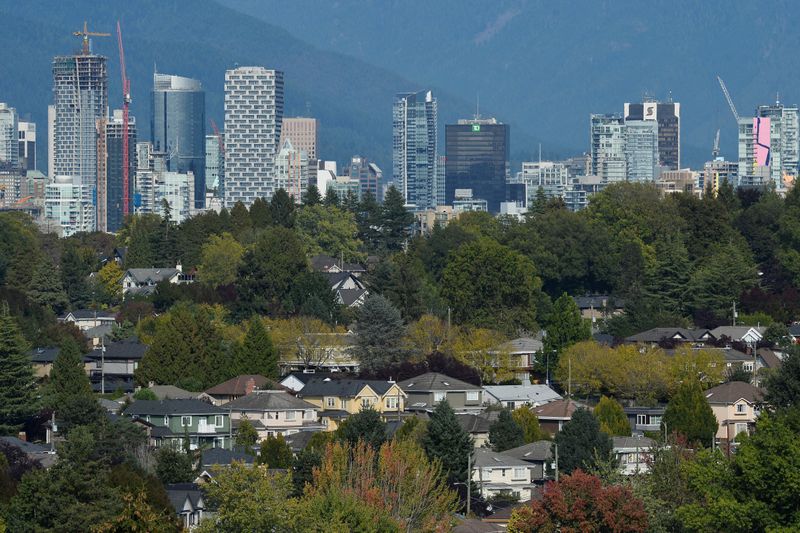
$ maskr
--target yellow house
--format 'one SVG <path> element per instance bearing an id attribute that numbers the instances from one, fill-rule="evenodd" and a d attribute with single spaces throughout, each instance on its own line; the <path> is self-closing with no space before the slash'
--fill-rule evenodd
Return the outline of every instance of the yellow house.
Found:
<path id="1" fill-rule="evenodd" d="M 297 393 L 297 397 L 302 399 L 320 408 L 319 417 L 326 426 L 328 431 L 335 431 L 342 420 L 364 408 L 371 408 L 382 414 L 384 419 L 390 419 L 393 415 L 399 417 L 404 411 L 407 396 L 395 382 L 374 380 L 355 380 L 345 379 L 339 380 L 326 378 L 324 379 L 312 379 Z"/>
<path id="2" fill-rule="evenodd" d="M 718 429 L 716 433 L 716 439 L 721 446 L 731 445 L 738 434 L 743 433 L 750 433 L 754 427 L 759 414 L 759 405 L 763 397 L 760 389 L 748 383 L 733 381 L 709 389 L 705 392 L 706 398 L 713 411 L 718 423 Z"/>

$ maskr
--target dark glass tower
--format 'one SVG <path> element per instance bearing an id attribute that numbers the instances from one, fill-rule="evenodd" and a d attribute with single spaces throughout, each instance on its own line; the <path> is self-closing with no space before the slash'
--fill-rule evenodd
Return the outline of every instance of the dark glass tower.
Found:
<path id="1" fill-rule="evenodd" d="M 670 170 L 680 170 L 680 104 L 674 102 L 662 103 L 655 101 L 646 101 L 642 103 L 626 103 L 624 107 L 625 121 L 656 121 L 658 125 L 658 142 L 659 164 Z"/>
<path id="2" fill-rule="evenodd" d="M 446 204 L 453 205 L 456 189 L 472 189 L 472 198 L 486 200 L 489 212 L 498 214 L 501 202 L 506 201 L 506 186 L 509 164 L 509 142 L 510 130 L 508 125 L 499 123 L 494 119 L 478 119 L 476 120 L 459 120 L 458 124 L 446 125 L 445 138 L 445 149 L 446 153 L 445 174 Z"/>
<path id="3" fill-rule="evenodd" d="M 183 173 L 192 172 L 194 176 L 195 190 L 195 208 L 200 209 L 204 208 L 206 187 L 205 176 L 205 94 L 199 81 L 184 77 L 155 73 L 154 78 L 154 86 L 152 94 L 152 108 L 151 135 L 154 152 L 167 152 L 167 171 Z"/>

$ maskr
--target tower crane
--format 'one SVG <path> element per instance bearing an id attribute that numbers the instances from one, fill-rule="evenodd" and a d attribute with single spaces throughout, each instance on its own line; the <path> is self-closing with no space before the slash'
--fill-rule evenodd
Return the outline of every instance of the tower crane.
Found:
<path id="1" fill-rule="evenodd" d="M 720 76 L 716 76 L 724 95 L 738 125 L 739 119 L 739 115 L 728 91 L 727 87 L 725 83 Z"/>
<path id="2" fill-rule="evenodd" d="M 74 36 L 82 37 L 82 55 L 89 55 L 90 51 L 89 42 L 89 36 L 100 37 L 110 37 L 111 33 L 93 32 L 88 31 L 88 25 L 87 21 L 84 21 L 83 31 L 77 31 L 73 32 Z"/>
<path id="3" fill-rule="evenodd" d="M 117 21 L 117 32 L 123 95 L 122 155 L 122 180 L 123 192 L 122 196 L 123 204 L 123 218 L 127 217 L 129 213 L 129 169 L 130 165 L 129 156 L 129 105 L 131 101 L 130 88 L 130 81 L 127 77 L 126 70 L 123 44 L 120 21 Z"/>
<path id="4" fill-rule="evenodd" d="M 225 150 L 224 141 L 223 137 L 218 128 L 214 120 L 210 118 L 210 123 L 215 136 L 217 137 L 221 153 L 223 157 L 223 161 L 225 158 Z"/>

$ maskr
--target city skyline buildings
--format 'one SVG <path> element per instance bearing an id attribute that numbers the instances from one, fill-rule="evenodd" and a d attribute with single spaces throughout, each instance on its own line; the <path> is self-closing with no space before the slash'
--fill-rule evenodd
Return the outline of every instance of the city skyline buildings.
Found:
<path id="1" fill-rule="evenodd" d="M 97 231 L 116 232 L 124 225 L 123 206 L 124 189 L 123 184 L 123 121 L 122 110 L 116 109 L 108 119 L 99 119 L 97 128 L 98 141 L 97 212 Z M 137 143 L 137 128 L 135 116 L 130 115 L 128 122 L 128 137 L 129 167 L 128 197 L 133 205 L 135 192 L 135 178 L 137 163 L 136 147 Z"/>
<path id="2" fill-rule="evenodd" d="M 0 103 L 0 166 L 15 168 L 19 168 L 19 143 L 18 139 L 19 135 L 19 123 L 16 109 L 5 103 Z"/>
<path id="3" fill-rule="evenodd" d="M 392 139 L 392 182 L 402 194 L 407 205 L 413 210 L 424 210 L 436 208 L 436 194 L 435 189 L 438 158 L 438 102 L 430 90 L 396 94 L 393 104 Z"/>

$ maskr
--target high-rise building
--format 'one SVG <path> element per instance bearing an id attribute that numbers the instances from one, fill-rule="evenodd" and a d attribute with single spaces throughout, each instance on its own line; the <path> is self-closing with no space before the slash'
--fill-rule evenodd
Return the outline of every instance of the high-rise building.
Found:
<path id="1" fill-rule="evenodd" d="M 0 103 L 0 166 L 11 168 L 19 168 L 18 124 L 18 116 L 15 108 L 11 107 L 5 103 Z"/>
<path id="2" fill-rule="evenodd" d="M 370 162 L 366 157 L 358 156 L 353 156 L 346 173 L 349 177 L 358 180 L 360 185 L 359 190 L 359 198 L 369 192 L 377 199 L 380 185 L 382 178 L 382 170 L 375 164 Z"/>
<path id="3" fill-rule="evenodd" d="M 84 200 L 90 193 L 85 192 L 84 178 L 80 176 L 56 176 L 53 182 L 47 185 L 45 189 L 45 218 L 48 224 L 52 223 L 60 227 L 60 232 L 65 238 L 80 232 L 90 232 L 94 230 L 94 217 L 93 206 Z"/>
<path id="4" fill-rule="evenodd" d="M 284 72 L 258 67 L 238 67 L 225 73 L 225 114 L 224 137 L 225 146 L 224 205 L 229 208 L 239 201 L 249 206 L 258 196 L 269 200 L 275 191 L 275 160 L 282 128 L 284 96 Z"/>
<path id="5" fill-rule="evenodd" d="M 200 82 L 194 79 L 173 75 L 154 73 L 152 101 L 151 137 L 155 151 L 168 153 L 167 163 L 168 171 L 183 173 L 192 172 L 196 181 L 194 186 L 195 198 L 195 208 L 202 209 L 204 205 L 206 184 L 205 168 L 206 164 L 205 153 L 206 142 L 205 135 L 205 93 Z"/>
<path id="6" fill-rule="evenodd" d="M 770 121 L 770 177 L 777 190 L 784 190 L 792 185 L 798 174 L 798 165 L 800 165 L 800 137 L 798 133 L 799 126 L 798 106 L 786 106 L 777 101 L 774 105 L 765 105 L 759 106 L 756 112 L 756 116 L 763 119 L 768 117 Z"/>
<path id="7" fill-rule="evenodd" d="M 626 170 L 624 121 L 621 116 L 610 114 L 591 114 L 590 119 L 591 159 L 591 175 L 599 176 L 603 183 L 612 183 L 626 180 Z"/>
<path id="8" fill-rule="evenodd" d="M 436 207 L 435 184 L 438 159 L 437 148 L 437 123 L 438 105 L 430 90 L 414 93 L 402 93 L 395 95 L 393 106 L 393 183 L 404 196 L 406 204 L 416 210 L 427 210 Z"/>
<path id="9" fill-rule="evenodd" d="M 36 131 L 36 123 L 28 121 L 19 121 L 18 125 L 19 161 L 20 165 L 23 170 L 37 170 Z"/>
<path id="10" fill-rule="evenodd" d="M 161 152 L 155 152 L 151 143 L 138 143 L 136 147 L 137 153 L 137 167 L 135 175 L 135 200 L 134 204 L 136 213 L 150 213 L 163 214 L 163 203 L 165 199 L 170 207 L 170 215 L 172 220 L 179 223 L 190 217 L 195 213 L 194 202 L 195 193 L 194 189 L 195 179 L 191 172 L 185 173 L 171 172 L 167 170 L 167 162 L 168 154 Z"/>
<path id="11" fill-rule="evenodd" d="M 727 182 L 730 186 L 736 186 L 738 183 L 738 164 L 734 161 L 727 161 L 720 157 L 712 161 L 709 161 L 704 164 L 704 169 L 700 177 L 699 187 L 703 191 L 711 194 L 716 195 L 722 185 Z"/>
<path id="12" fill-rule="evenodd" d="M 98 120 L 98 165 L 97 188 L 97 230 L 108 232 L 117 232 L 124 225 L 123 204 L 124 191 L 123 182 L 123 110 L 114 110 L 111 118 Z M 135 117 L 130 115 L 128 125 L 128 153 L 129 169 L 128 196 L 130 204 L 134 204 L 134 178 L 136 174 L 137 154 L 137 133 Z"/>
<path id="13" fill-rule="evenodd" d="M 221 189 L 224 179 L 224 157 L 220 141 L 220 137 L 215 134 L 210 135 L 206 135 L 206 146 L 205 150 L 206 158 L 205 170 L 206 182 L 206 188 L 217 191 L 216 196 L 221 198 L 223 195 Z"/>
<path id="14" fill-rule="evenodd" d="M 658 145 L 658 123 L 654 121 L 634 120 L 626 120 L 624 129 L 626 176 L 627 181 L 644 182 L 654 182 L 658 175 L 659 160 Z"/>
<path id="15" fill-rule="evenodd" d="M 765 187 L 771 184 L 778 185 L 773 180 L 771 167 L 773 163 L 772 158 L 772 136 L 771 117 L 740 117 L 738 124 L 738 178 L 735 184 L 738 187 L 754 187 L 758 188 Z"/>
<path id="16" fill-rule="evenodd" d="M 445 130 L 445 147 L 446 167 L 445 171 L 446 203 L 451 206 L 455 200 L 457 190 L 471 190 L 473 201 L 485 200 L 490 213 L 499 213 L 501 203 L 506 200 L 506 186 L 509 174 L 510 129 L 508 125 L 497 122 L 495 118 L 479 119 L 459 120 L 457 124 L 447 124 Z"/>
<path id="17" fill-rule="evenodd" d="M 680 104 L 673 102 L 662 103 L 654 100 L 646 100 L 642 103 L 624 103 L 624 110 L 625 122 L 632 121 L 653 121 L 657 123 L 658 145 L 658 165 L 662 166 L 669 170 L 680 170 Z"/>
<path id="18" fill-rule="evenodd" d="M 317 161 L 318 132 L 318 120 L 314 118 L 302 117 L 284 117 L 282 125 L 279 147 L 282 147 L 286 139 L 290 140 L 294 148 L 305 152 L 309 161 Z"/>
<path id="19" fill-rule="evenodd" d="M 55 105 L 48 105 L 47 138 L 47 144 L 48 164 L 47 168 L 48 174 L 51 178 L 55 176 Z"/>
<path id="20" fill-rule="evenodd" d="M 436 170 L 435 191 L 435 196 L 436 206 L 446 206 L 446 197 L 447 193 L 446 188 L 446 155 L 439 155 L 438 157 Z"/>
<path id="21" fill-rule="evenodd" d="M 276 180 L 275 184 L 276 190 L 281 188 L 285 190 L 294 200 L 298 204 L 302 202 L 303 193 L 307 190 L 309 183 L 309 164 L 307 155 L 305 151 L 295 148 L 291 139 L 285 138 L 280 150 L 276 158 Z"/>
<path id="22" fill-rule="evenodd" d="M 522 162 L 522 171 L 518 173 L 516 179 L 517 183 L 522 183 L 526 185 L 527 193 L 527 205 L 533 205 L 540 188 L 547 198 L 563 198 L 566 190 L 569 184 L 569 174 L 567 166 L 563 163 L 550 161 L 541 161 L 539 162 Z"/>

